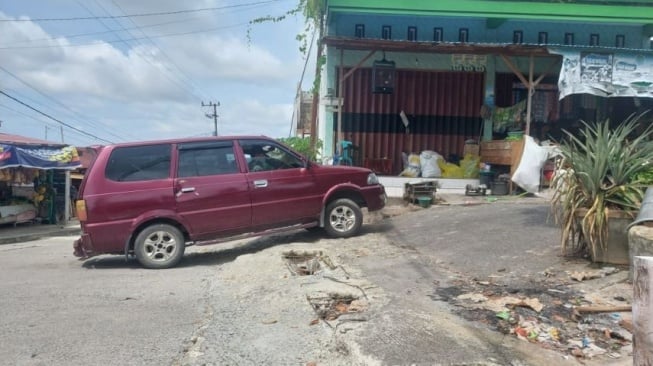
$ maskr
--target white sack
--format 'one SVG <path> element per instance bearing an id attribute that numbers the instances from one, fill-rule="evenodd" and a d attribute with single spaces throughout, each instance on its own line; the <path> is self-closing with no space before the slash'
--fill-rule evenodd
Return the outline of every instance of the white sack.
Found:
<path id="1" fill-rule="evenodd" d="M 442 157 L 434 151 L 423 151 L 420 155 L 421 176 L 427 178 L 434 178 L 441 177 L 442 173 L 440 167 L 439 169 L 438 160 Z"/>
<path id="2" fill-rule="evenodd" d="M 517 169 L 511 178 L 512 181 L 526 191 L 530 193 L 535 193 L 539 191 L 541 175 L 541 171 L 549 155 L 548 150 L 538 145 L 531 136 L 525 135 L 524 147 L 522 157 Z"/>

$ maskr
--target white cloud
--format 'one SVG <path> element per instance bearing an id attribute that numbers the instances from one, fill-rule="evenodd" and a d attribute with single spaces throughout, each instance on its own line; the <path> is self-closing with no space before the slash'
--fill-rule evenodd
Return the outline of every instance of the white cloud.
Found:
<path id="1" fill-rule="evenodd" d="M 178 16 L 132 19 L 139 25 L 190 19 L 155 28 L 142 28 L 152 39 L 153 43 L 148 40 L 110 43 L 116 36 L 110 33 L 99 33 L 89 37 L 64 37 L 59 35 L 104 32 L 104 28 L 94 22 L 71 23 L 60 29 L 47 22 L 0 22 L 0 65 L 41 92 L 73 109 L 84 117 L 72 114 L 69 109 L 57 107 L 50 101 L 37 101 L 41 96 L 0 69 L 0 83 L 11 92 L 28 97 L 31 104 L 79 128 L 112 141 L 151 139 L 208 135 L 213 131 L 213 121 L 204 115 L 213 111 L 202 107 L 200 102 L 220 101 L 218 127 L 219 134 L 261 134 L 282 138 L 288 135 L 296 86 L 303 64 L 294 36 L 298 28 L 297 22 L 256 25 L 253 29 L 251 45 L 247 42 L 245 26 L 206 33 L 156 38 L 160 34 L 179 33 L 242 23 L 262 15 L 283 13 L 286 9 L 282 6 L 276 10 L 261 8 L 259 12 L 247 12 L 236 9 Z M 158 1 L 137 1 L 116 0 L 126 14 L 221 6 L 228 3 L 221 1 L 179 2 L 174 0 Z M 83 9 L 67 3 L 59 3 L 55 13 L 43 15 L 47 9 L 26 9 L 9 14 L 29 14 L 31 18 L 50 17 L 89 16 Z M 143 36 L 139 30 L 118 33 L 124 38 Z M 122 14 L 112 3 L 102 3 L 113 14 Z M 30 136 L 30 131 L 14 130 L 10 132 Z M 121 22 L 126 28 L 135 26 L 124 18 Z M 95 7 L 92 11 L 97 15 L 103 13 Z M 72 46 L 79 43 L 88 44 L 96 40 L 92 45 Z M 0 18 L 15 17 L 6 15 L 0 12 Z M 48 46 L 41 48 L 14 48 L 25 47 Z M 11 114 L 12 119 L 21 117 L 17 114 Z M 106 21 L 114 29 L 117 24 Z M 36 137 L 43 136 L 41 128 Z M 20 126 L 11 121 L 10 126 Z M 78 140 L 87 139 L 77 135 Z"/>

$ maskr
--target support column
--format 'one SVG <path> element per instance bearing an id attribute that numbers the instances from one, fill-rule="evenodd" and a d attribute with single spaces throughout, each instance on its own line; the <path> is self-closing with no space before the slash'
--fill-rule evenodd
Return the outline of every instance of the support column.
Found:
<path id="1" fill-rule="evenodd" d="M 485 73 L 484 104 L 492 110 L 495 108 L 495 96 L 496 64 L 495 57 L 488 57 Z M 483 120 L 483 129 L 482 136 L 479 136 L 482 141 L 487 141 L 492 140 L 492 134 L 493 128 L 491 115 Z"/>
<path id="2" fill-rule="evenodd" d="M 633 362 L 634 366 L 653 365 L 653 320 L 650 315 L 653 314 L 653 294 L 651 287 L 653 283 L 653 257 L 636 256 L 634 260 L 633 305 L 632 307 L 634 328 L 633 333 Z"/>

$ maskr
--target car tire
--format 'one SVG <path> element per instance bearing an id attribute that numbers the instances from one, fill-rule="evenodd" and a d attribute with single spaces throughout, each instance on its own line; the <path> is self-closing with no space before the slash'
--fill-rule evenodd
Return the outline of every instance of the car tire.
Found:
<path id="1" fill-rule="evenodd" d="M 182 258 L 185 250 L 185 242 L 184 237 L 179 229 L 171 225 L 165 224 L 155 224 L 145 228 L 137 235 L 134 245 L 134 251 L 137 259 L 143 267 L 153 269 L 160 269 L 169 268 L 177 265 Z"/>
<path id="2" fill-rule="evenodd" d="M 363 219 L 363 214 L 361 208 L 353 201 L 349 199 L 337 199 L 327 205 L 324 228 L 329 236 L 342 238 L 349 237 L 357 234 L 361 227 Z"/>

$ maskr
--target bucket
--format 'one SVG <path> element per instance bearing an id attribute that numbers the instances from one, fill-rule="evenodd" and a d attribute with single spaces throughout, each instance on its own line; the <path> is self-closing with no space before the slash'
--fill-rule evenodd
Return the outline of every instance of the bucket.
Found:
<path id="1" fill-rule="evenodd" d="M 507 195 L 508 193 L 508 182 L 504 181 L 494 181 L 491 188 L 491 193 L 494 195 Z"/>
<path id="2" fill-rule="evenodd" d="M 484 185 L 489 189 L 494 178 L 494 172 L 492 171 L 480 171 L 479 174 L 479 184 Z"/>
<path id="3" fill-rule="evenodd" d="M 417 197 L 417 200 L 420 207 L 426 208 L 430 207 L 432 201 L 432 197 L 428 196 L 419 196 L 421 197 Z"/>
<path id="4" fill-rule="evenodd" d="M 637 216 L 633 222 L 628 225 L 627 230 L 632 226 L 651 221 L 653 221 L 653 187 L 649 186 L 646 190 Z"/>

